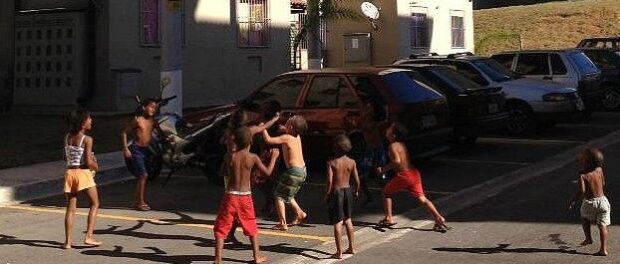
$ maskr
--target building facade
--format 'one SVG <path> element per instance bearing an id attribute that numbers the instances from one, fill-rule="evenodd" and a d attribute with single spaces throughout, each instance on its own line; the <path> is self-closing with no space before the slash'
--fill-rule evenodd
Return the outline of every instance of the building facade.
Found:
<path id="1" fill-rule="evenodd" d="M 327 30 L 327 51 L 324 58 L 327 67 L 358 66 L 389 64 L 395 60 L 414 54 L 429 53 L 447 54 L 461 52 L 474 52 L 474 34 L 472 0 L 376 0 L 371 2 L 380 9 L 380 17 L 375 23 L 378 30 L 374 30 L 370 22 L 366 20 L 356 21 L 340 20 L 328 21 Z M 360 7 L 363 0 L 352 0 L 345 3 L 347 7 L 361 13 Z"/>
<path id="2" fill-rule="evenodd" d="M 170 4 L 181 4 L 183 22 L 180 28 L 183 36 L 183 104 L 185 108 L 209 106 L 233 102 L 241 98 L 273 76 L 288 70 L 290 65 L 290 0 L 114 0 L 20 0 L 15 20 L 15 54 L 13 86 L 13 105 L 15 109 L 40 107 L 59 109 L 73 107 L 78 104 L 99 111 L 132 111 L 135 107 L 135 95 L 139 93 L 143 97 L 155 97 L 159 95 L 161 54 L 161 10 Z"/>

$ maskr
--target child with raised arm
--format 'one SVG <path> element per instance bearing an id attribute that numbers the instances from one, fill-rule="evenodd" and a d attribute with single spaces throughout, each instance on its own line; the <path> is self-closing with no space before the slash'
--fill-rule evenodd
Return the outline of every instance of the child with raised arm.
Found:
<path id="1" fill-rule="evenodd" d="M 72 249 L 72 230 L 76 212 L 77 204 L 77 197 L 78 193 L 85 193 L 89 200 L 90 208 L 87 220 L 87 229 L 84 244 L 94 246 L 98 246 L 103 243 L 94 239 L 93 235 L 99 204 L 98 194 L 94 178 L 94 172 L 98 170 L 98 165 L 92 151 L 93 147 L 93 138 L 85 134 L 92 128 L 92 119 L 89 113 L 84 110 L 77 110 L 71 112 L 68 119 L 69 128 L 69 132 L 65 137 L 65 143 L 64 150 L 67 163 L 67 169 L 65 173 L 64 191 L 67 201 L 67 206 L 65 218 L 65 228 L 66 238 L 62 248 L 67 249 Z"/>
<path id="2" fill-rule="evenodd" d="M 347 254 L 354 254 L 354 232 L 351 218 L 353 209 L 353 196 L 357 197 L 360 189 L 360 181 L 357 170 L 355 161 L 346 155 L 352 148 L 350 140 L 346 135 L 342 134 L 336 137 L 333 147 L 335 156 L 332 160 L 328 161 L 327 168 L 327 179 L 325 200 L 328 204 L 328 209 L 330 222 L 334 227 L 334 233 L 336 248 L 336 253 L 332 256 L 338 259 L 342 259 L 342 253 L 341 243 L 343 222 L 346 227 L 349 247 L 344 253 Z M 350 181 L 352 177 L 355 185 L 354 192 L 350 186 Z"/>
<path id="3" fill-rule="evenodd" d="M 138 178 L 136 188 L 134 206 L 135 209 L 141 211 L 147 211 L 151 209 L 149 205 L 145 201 L 145 194 L 146 182 L 148 178 L 148 169 L 150 157 L 149 145 L 152 139 L 152 133 L 156 126 L 154 118 L 158 108 L 157 100 L 149 98 L 142 101 L 142 110 L 140 114 L 135 116 L 127 125 L 121 134 L 124 159 L 130 159 L 135 171 L 135 176 Z M 132 136 L 133 140 L 132 144 L 128 146 L 128 134 Z"/>
<path id="4" fill-rule="evenodd" d="M 595 148 L 587 148 L 582 151 L 578 158 L 581 168 L 579 179 L 579 187 L 577 195 L 581 201 L 580 213 L 582 218 L 582 225 L 585 236 L 585 240 L 580 244 L 585 246 L 593 243 L 590 227 L 591 223 L 595 223 L 598 227 L 600 232 L 600 250 L 593 255 L 604 256 L 608 256 L 608 233 L 607 226 L 611 224 L 610 216 L 611 210 L 610 204 L 604 193 L 605 179 L 602 167 L 603 167 L 604 156 L 601 151 Z M 570 205 L 571 209 L 577 201 L 573 200 Z"/>
<path id="5" fill-rule="evenodd" d="M 411 165 L 408 152 L 404 142 L 407 136 L 408 131 L 404 126 L 398 123 L 392 123 L 387 129 L 385 134 L 386 138 L 389 143 L 388 150 L 388 154 L 390 162 L 383 167 L 378 167 L 376 171 L 380 175 L 391 170 L 395 170 L 396 176 L 387 183 L 383 190 L 384 210 L 385 218 L 379 222 L 378 226 L 389 227 L 397 224 L 393 221 L 392 208 L 392 195 L 402 190 L 408 190 L 418 201 L 421 204 L 431 213 L 435 220 L 434 230 L 445 232 L 450 228 L 445 225 L 445 219 L 437 210 L 432 202 L 426 198 L 424 194 L 420 172 Z"/>
<path id="6" fill-rule="evenodd" d="M 287 169 L 275 179 L 274 196 L 276 201 L 275 203 L 276 211 L 280 222 L 272 228 L 283 231 L 288 230 L 285 209 L 285 203 L 289 203 L 295 211 L 296 217 L 291 226 L 300 224 L 308 216 L 297 203 L 294 197 L 297 193 L 304 182 L 307 174 L 302 149 L 301 136 L 307 129 L 307 124 L 305 119 L 301 115 L 296 115 L 288 119 L 283 129 L 284 134 L 276 137 L 271 137 L 267 131 L 263 129 L 263 136 L 266 143 L 272 145 L 282 145 L 283 157 Z"/>
<path id="7" fill-rule="evenodd" d="M 215 263 L 221 263 L 224 240 L 231 230 L 234 221 L 237 220 L 245 235 L 249 236 L 252 245 L 254 262 L 259 263 L 265 262 L 267 258 L 260 254 L 258 240 L 258 232 L 250 185 L 251 171 L 256 166 L 265 174 L 270 174 L 272 171 L 279 153 L 277 149 L 272 150 L 272 157 L 267 168 L 263 165 L 258 156 L 249 152 L 252 136 L 250 130 L 246 126 L 241 126 L 234 131 L 232 138 L 235 144 L 235 149 L 230 155 L 228 160 L 224 161 L 228 176 L 226 186 L 226 193 L 221 203 L 217 218 L 215 222 L 214 235 L 216 240 Z"/>

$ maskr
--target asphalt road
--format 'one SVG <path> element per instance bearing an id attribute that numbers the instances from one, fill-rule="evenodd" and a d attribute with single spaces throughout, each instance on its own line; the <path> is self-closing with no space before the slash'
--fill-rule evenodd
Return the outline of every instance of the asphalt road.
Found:
<path id="1" fill-rule="evenodd" d="M 0 209 L 0 262 L 19 263 L 205 263 L 213 261 L 213 238 L 212 227 L 222 193 L 221 188 L 209 184 L 199 172 L 189 170 L 174 176 L 167 186 L 161 187 L 161 180 L 149 183 L 147 190 L 149 203 L 154 211 L 138 212 L 130 209 L 135 180 L 100 187 L 101 209 L 95 233 L 105 244 L 97 248 L 79 247 L 71 251 L 60 250 L 63 239 L 64 197 L 58 196 Z M 556 256 L 560 263 L 573 256 L 588 264 L 591 258 L 575 254 L 564 254 L 558 250 L 573 250 L 573 244 L 579 242 L 579 228 L 560 205 L 565 200 L 574 168 L 565 168 L 545 181 L 535 182 L 498 196 L 493 200 L 449 216 L 454 229 L 446 234 L 413 231 L 386 244 L 381 244 L 359 253 L 349 261 L 356 263 L 491 263 L 545 263 L 548 255 Z M 525 137 L 510 137 L 499 135 L 485 135 L 474 146 L 458 146 L 420 166 L 426 191 L 431 199 L 442 197 L 535 163 L 619 129 L 620 113 L 597 113 L 592 119 L 563 124 L 538 134 Z M 306 256 L 318 260 L 329 257 L 333 251 L 312 249 L 332 239 L 332 227 L 327 225 L 326 208 L 322 201 L 324 175 L 311 174 L 298 196 L 298 201 L 310 215 L 304 225 L 292 228 L 286 233 L 268 229 L 275 223 L 272 217 L 259 211 L 260 242 L 264 253 L 273 261 L 284 261 L 295 256 Z M 382 218 L 381 205 L 377 202 L 362 208 L 361 199 L 354 209 L 356 230 L 372 225 Z M 236 234 L 245 243 L 240 246 L 227 246 L 225 253 L 226 262 L 250 262 L 251 254 L 247 240 L 240 231 Z M 80 241 L 85 226 L 86 200 L 82 196 L 74 233 L 76 243 Z M 401 213 L 418 206 L 405 193 L 395 196 L 395 213 Z M 264 200 L 260 193 L 255 192 L 255 206 L 259 210 Z M 619 147 L 614 147 L 607 155 L 612 155 Z M 610 165 L 608 176 L 615 169 Z M 379 188 L 372 190 L 379 197 Z M 468 262 L 456 261 L 465 258 Z M 580 248 L 577 252 L 588 252 Z M 392 230 L 382 230 L 388 234 Z"/>

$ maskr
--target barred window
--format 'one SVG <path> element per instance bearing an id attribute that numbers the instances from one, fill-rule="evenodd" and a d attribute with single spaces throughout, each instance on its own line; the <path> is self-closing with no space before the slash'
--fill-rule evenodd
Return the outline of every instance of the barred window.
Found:
<path id="1" fill-rule="evenodd" d="M 411 13 L 410 34 L 411 39 L 410 44 L 411 48 L 424 48 L 429 47 L 428 34 L 428 24 L 427 17 L 426 13 Z"/>
<path id="2" fill-rule="evenodd" d="M 146 46 L 152 46 L 160 44 L 159 19 L 160 9 L 159 4 L 159 0 L 141 0 L 140 31 L 140 44 Z"/>
<path id="3" fill-rule="evenodd" d="M 270 41 L 270 33 L 269 29 L 270 25 L 268 0 L 238 0 L 237 5 L 238 40 L 238 45 L 242 47 L 261 47 L 268 46 Z"/>
<path id="4" fill-rule="evenodd" d="M 464 42 L 465 33 L 463 32 L 465 31 L 464 26 L 464 15 L 462 11 L 452 11 L 451 14 L 451 20 L 452 42 L 452 48 L 463 48 L 465 47 Z"/>

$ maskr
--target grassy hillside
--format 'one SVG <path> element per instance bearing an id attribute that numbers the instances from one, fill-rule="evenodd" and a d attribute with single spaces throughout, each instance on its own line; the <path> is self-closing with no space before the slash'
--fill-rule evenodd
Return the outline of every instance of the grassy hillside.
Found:
<path id="1" fill-rule="evenodd" d="M 580 40 L 587 37 L 620 35 L 620 0 L 582 0 L 581 1 L 555 2 L 525 6 L 517 6 L 474 11 L 476 53 L 486 55 L 509 50 L 518 50 L 521 44 L 523 49 L 539 49 L 568 48 L 575 47 Z"/>

